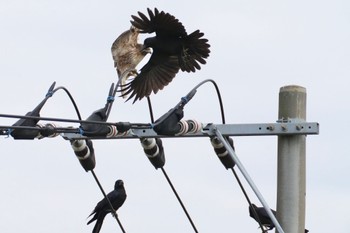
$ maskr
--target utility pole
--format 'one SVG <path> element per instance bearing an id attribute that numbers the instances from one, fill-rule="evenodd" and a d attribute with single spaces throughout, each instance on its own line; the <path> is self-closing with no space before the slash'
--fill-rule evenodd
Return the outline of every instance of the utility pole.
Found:
<path id="1" fill-rule="evenodd" d="M 277 186 L 277 218 L 283 229 L 287 233 L 304 233 L 305 229 L 305 207 L 306 181 L 306 167 L 305 144 L 306 135 L 280 135 L 278 138 L 278 151 Z M 279 99 L 279 121 L 283 124 L 284 122 L 303 123 L 306 119 L 306 90 L 304 87 L 296 86 L 285 86 L 280 88 Z"/>

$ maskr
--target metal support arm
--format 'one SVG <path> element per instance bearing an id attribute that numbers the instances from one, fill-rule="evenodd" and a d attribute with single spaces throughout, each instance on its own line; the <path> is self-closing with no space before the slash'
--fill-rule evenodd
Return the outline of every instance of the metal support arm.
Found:
<path id="1" fill-rule="evenodd" d="M 309 122 L 294 122 L 291 120 L 289 121 L 283 121 L 276 123 L 268 123 L 234 124 L 215 124 L 215 128 L 220 131 L 223 136 L 264 136 L 293 135 L 319 134 L 319 124 L 316 122 L 307 123 Z M 204 126 L 201 131 L 194 133 L 189 133 L 181 135 L 173 136 L 163 135 L 159 135 L 152 129 L 130 129 L 127 133 L 113 137 L 105 138 L 107 137 L 88 137 L 91 139 L 119 139 L 142 138 L 147 138 L 188 137 L 207 137 L 208 133 L 214 125 L 210 123 L 208 124 L 203 124 Z M 61 136 L 67 140 L 87 138 L 77 133 L 65 133 Z"/>

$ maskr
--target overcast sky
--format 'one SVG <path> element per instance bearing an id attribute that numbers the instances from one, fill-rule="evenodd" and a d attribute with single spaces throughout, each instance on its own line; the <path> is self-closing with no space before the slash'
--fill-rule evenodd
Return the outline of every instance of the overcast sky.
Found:
<path id="1" fill-rule="evenodd" d="M 78 104 L 83 118 L 104 105 L 109 87 L 117 78 L 110 50 L 111 45 L 118 35 L 130 27 L 130 16 L 149 7 L 155 7 L 175 15 L 190 33 L 199 28 L 212 45 L 207 64 L 197 73 L 179 73 L 171 84 L 152 98 L 156 118 L 170 109 L 194 86 L 205 79 L 214 79 L 220 88 L 224 103 L 227 123 L 262 123 L 275 122 L 278 117 L 278 94 L 280 87 L 293 84 L 305 87 L 307 91 L 307 121 L 320 123 L 320 135 L 307 136 L 306 227 L 312 232 L 327 232 L 348 233 L 350 200 L 349 169 L 350 159 L 348 146 L 350 125 L 349 120 L 350 34 L 350 2 L 341 0 L 329 1 L 203 1 L 104 1 L 78 0 L 48 1 L 0 0 L 0 81 L 0 113 L 24 114 L 34 108 L 44 97 L 48 88 L 53 81 L 69 90 Z M 33 233 L 92 232 L 93 225 L 86 225 L 88 216 L 102 196 L 91 174 L 83 171 L 68 142 L 59 137 L 32 141 L 17 141 L 10 138 L 0 137 L 0 172 L 0 226 L 1 232 L 10 233 L 24 232 Z M 249 217 L 247 203 L 231 172 L 225 169 L 215 155 L 207 138 L 163 139 L 166 161 L 165 168 L 200 232 L 261 232 L 254 220 Z M 124 206 L 117 212 L 126 230 L 131 233 L 194 232 L 161 172 L 154 169 L 145 156 L 138 140 L 94 140 L 97 163 L 95 171 L 106 191 L 112 190 L 116 179 L 123 179 L 128 196 Z M 237 154 L 270 206 L 276 209 L 277 137 L 234 137 Z M 207 84 L 200 88 L 195 98 L 185 107 L 185 119 L 193 118 L 204 123 L 221 123 L 219 107 L 213 86 Z M 110 117 L 110 121 L 150 122 L 147 104 L 145 100 L 134 104 L 117 99 Z M 67 96 L 59 91 L 46 103 L 41 116 L 76 118 L 74 110 Z M 122 232 L 110 214 L 105 220 L 101 232 Z M 252 201 L 259 203 L 247 183 L 243 182 Z M 11 124 L 16 120 L 1 118 L 0 125 Z"/>

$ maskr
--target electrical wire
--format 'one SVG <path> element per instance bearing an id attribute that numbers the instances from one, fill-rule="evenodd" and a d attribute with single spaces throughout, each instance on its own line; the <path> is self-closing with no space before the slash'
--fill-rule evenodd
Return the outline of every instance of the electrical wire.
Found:
<path id="1" fill-rule="evenodd" d="M 161 170 L 171 188 L 177 199 L 189 221 L 193 229 L 196 233 L 198 233 L 198 231 L 193 221 L 186 208 L 176 190 L 170 179 L 165 170 L 164 167 L 161 167 Z M 154 123 L 153 110 L 150 97 L 148 95 L 147 99 L 149 110 L 151 120 L 152 124 Z"/>
<path id="2" fill-rule="evenodd" d="M 59 122 L 79 123 L 104 125 L 113 126 L 117 126 L 122 123 L 111 123 L 107 122 L 95 121 L 82 120 L 82 118 L 77 105 L 73 97 L 70 93 L 67 88 L 61 86 L 54 89 L 55 81 L 51 86 L 43 101 L 44 104 L 48 99 L 54 95 L 57 91 L 62 90 L 67 94 L 77 114 L 78 120 L 74 119 L 57 118 L 36 116 L 28 116 L 9 114 L 0 114 L 0 117 L 6 118 L 10 118 L 29 119 L 40 121 L 41 120 Z M 106 109 L 106 114 L 107 119 L 111 110 L 115 95 L 117 91 L 117 88 L 119 84 L 119 79 L 117 84 L 114 88 L 114 83 L 112 83 L 109 93 L 108 99 L 105 107 Z M 25 129 L 36 130 L 40 131 L 40 128 L 36 127 L 24 126 L 0 126 L 0 135 L 9 135 L 12 129 Z M 141 123 L 134 123 L 129 126 L 134 129 L 150 129 L 152 125 Z M 59 128 L 61 129 L 55 128 L 53 132 L 58 133 L 66 133 L 64 132 L 73 133 L 81 133 L 81 131 L 67 128 L 68 129 Z"/>
<path id="3" fill-rule="evenodd" d="M 211 79 L 206 79 L 208 80 L 205 80 L 196 85 L 189 93 L 190 93 L 198 89 L 199 87 L 208 82 L 210 82 L 214 85 L 217 95 L 220 107 L 221 116 L 222 122 L 222 124 L 225 124 L 225 116 L 223 103 L 219 88 L 215 81 Z M 254 208 L 253 209 L 252 204 L 247 193 L 244 188 L 237 174 L 234 169 L 233 167 L 232 169 L 231 169 L 241 189 L 249 205 L 253 211 L 254 216 L 255 216 L 262 231 L 263 233 L 267 232 L 264 229 L 260 219 Z"/>
<path id="4" fill-rule="evenodd" d="M 9 129 L 11 130 L 15 129 L 22 130 L 36 130 L 41 133 L 42 132 L 44 132 L 49 129 L 44 127 L 23 126 L 1 126 L 0 124 L 0 135 L 9 135 Z M 60 127 L 49 128 L 50 132 L 53 134 L 68 133 L 80 133 L 80 131 L 78 128 L 74 128 L 66 127 L 68 128 Z"/>
<path id="5" fill-rule="evenodd" d="M 213 84 L 216 91 L 220 107 L 221 116 L 222 120 L 222 123 L 225 124 L 225 116 L 223 103 L 220 91 L 218 87 L 218 86 L 214 80 L 210 79 L 206 79 L 195 86 L 189 93 L 190 93 L 198 89 L 198 88 L 204 84 L 209 82 Z"/>
<path id="6" fill-rule="evenodd" d="M 165 177 L 173 191 L 176 197 L 185 213 L 188 219 L 189 220 L 192 227 L 195 232 L 198 233 L 198 231 L 195 225 L 186 209 L 186 208 L 183 203 L 175 188 L 172 183 L 166 172 L 163 167 L 161 167 L 161 171 L 162 171 Z"/>
<path id="7" fill-rule="evenodd" d="M 65 91 L 65 92 L 68 96 L 72 103 L 77 115 L 78 119 L 81 120 L 81 116 L 79 110 L 75 101 L 73 97 L 68 90 L 69 89 L 64 88 L 66 87 L 61 86 L 59 87 L 58 87 L 52 91 L 52 95 L 53 94 L 59 90 L 61 90 Z"/>
<path id="8" fill-rule="evenodd" d="M 267 232 L 264 228 L 259 217 L 259 216 L 256 211 L 255 208 L 252 207 L 252 204 L 247 193 L 246 192 L 237 174 L 233 168 L 231 168 L 232 171 L 242 191 L 249 205 L 253 212 L 254 217 L 256 218 L 260 228 L 261 228 L 262 232 L 263 233 Z"/>
<path id="9" fill-rule="evenodd" d="M 150 97 L 148 96 L 147 95 L 147 100 L 149 109 L 150 117 L 152 124 L 154 123 L 154 119 L 153 110 Z"/>
<path id="10" fill-rule="evenodd" d="M 117 215 L 115 210 L 114 210 L 113 206 L 105 192 L 100 182 L 93 169 L 90 171 L 94 178 L 98 186 L 104 197 L 107 201 L 112 211 L 112 214 L 115 218 L 117 222 L 123 233 L 125 233 L 125 231 Z M 75 108 L 80 124 L 82 121 L 82 119 L 78 108 L 73 98 L 70 94 L 68 90 L 65 88 L 60 88 L 64 90 L 65 90 L 68 95 L 70 98 Z M 100 124 L 103 122 L 96 122 L 96 124 Z M 85 120 L 84 122 L 86 122 Z"/>
<path id="11" fill-rule="evenodd" d="M 29 116 L 10 114 L 0 114 L 0 117 L 7 118 L 17 118 L 28 119 L 39 120 L 59 122 L 78 123 L 94 124 L 105 125 L 116 125 L 117 123 L 106 122 L 96 121 L 92 121 L 82 120 L 79 110 L 74 99 L 68 90 L 64 87 L 58 87 L 52 91 L 52 95 L 56 92 L 61 89 L 65 91 L 69 97 L 74 107 L 78 117 L 78 120 L 74 119 L 60 118 L 47 117 L 35 116 Z M 217 85 L 214 80 L 208 79 L 203 81 L 194 87 L 191 91 L 195 90 L 205 83 L 210 81 L 214 86 L 216 90 L 220 105 L 220 109 L 222 118 L 222 122 L 225 123 L 225 117 L 224 110 L 220 93 L 219 89 Z M 152 128 L 151 124 L 139 123 L 133 123 L 130 127 L 137 129 L 148 129 Z M 149 97 L 147 98 L 149 105 L 149 110 L 152 123 L 154 123 L 153 113 L 152 108 L 151 101 Z M 113 89 L 112 95 L 110 96 L 114 97 L 117 91 L 118 83 L 114 88 L 112 84 L 111 90 Z M 108 107 L 108 114 L 112 107 L 112 101 Z"/>
<path id="12" fill-rule="evenodd" d="M 112 204 L 109 199 L 100 183 L 93 169 L 91 170 L 90 170 L 95 180 L 103 195 L 107 201 L 112 211 L 112 213 L 121 229 L 123 233 L 125 233 L 125 231 L 114 209 Z M 64 87 L 59 87 L 55 89 L 50 93 L 51 97 L 56 91 L 60 90 L 64 90 L 69 97 L 75 109 L 77 116 L 80 124 L 82 121 L 81 115 L 79 110 L 74 99 L 68 90 Z M 101 124 L 101 122 L 96 122 L 96 124 Z M 45 98 L 50 98 L 48 97 L 47 97 Z"/>
<path id="13" fill-rule="evenodd" d="M 5 114 L 0 114 L 0 117 L 5 118 L 16 118 L 29 119 L 38 120 L 51 121 L 58 122 L 77 123 L 95 124 L 113 126 L 118 126 L 118 121 L 117 123 L 107 122 L 84 120 L 78 119 L 80 120 L 75 119 L 59 118 L 48 117 L 28 116 L 23 115 Z M 149 129 L 151 128 L 151 124 L 147 123 L 132 123 L 131 126 L 132 128 L 137 129 Z M 7 126 L 0 126 L 3 127 L 9 127 Z M 10 126 L 9 126 L 10 128 L 12 127 Z"/>
<path id="14" fill-rule="evenodd" d="M 266 232 L 264 228 L 258 215 L 255 210 L 252 206 L 252 204 L 243 185 L 233 167 L 231 169 L 241 189 L 249 205 L 253 212 L 254 216 L 255 216 L 260 227 L 262 231 L 262 233 L 264 233 Z M 223 103 L 220 92 L 218 86 L 214 80 L 210 79 L 206 80 L 204 80 L 204 81 L 200 83 L 194 88 L 192 89 L 196 89 L 198 88 L 202 85 L 207 82 L 211 82 L 214 86 L 217 94 L 220 107 L 221 116 L 222 120 L 222 124 L 225 124 L 225 116 Z"/>

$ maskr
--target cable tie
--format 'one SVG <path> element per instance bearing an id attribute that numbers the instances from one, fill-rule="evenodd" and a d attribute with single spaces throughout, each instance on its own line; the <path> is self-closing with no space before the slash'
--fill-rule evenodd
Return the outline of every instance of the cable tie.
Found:
<path id="1" fill-rule="evenodd" d="M 84 131 L 80 126 L 79 128 L 79 134 L 83 136 L 84 132 Z"/>
<path id="2" fill-rule="evenodd" d="M 11 135 L 12 131 L 13 130 L 9 128 L 8 130 L 7 128 L 7 137 L 5 138 L 9 138 Z"/>
<path id="3" fill-rule="evenodd" d="M 181 98 L 181 101 L 185 103 L 183 104 L 187 104 L 189 101 L 189 100 L 187 96 L 185 96 Z"/>
<path id="4" fill-rule="evenodd" d="M 113 96 L 108 96 L 107 98 L 107 102 L 113 102 L 115 99 L 115 97 Z"/>
<path id="5" fill-rule="evenodd" d="M 46 95 L 46 98 L 52 97 L 54 93 L 53 91 L 48 91 Z"/>

